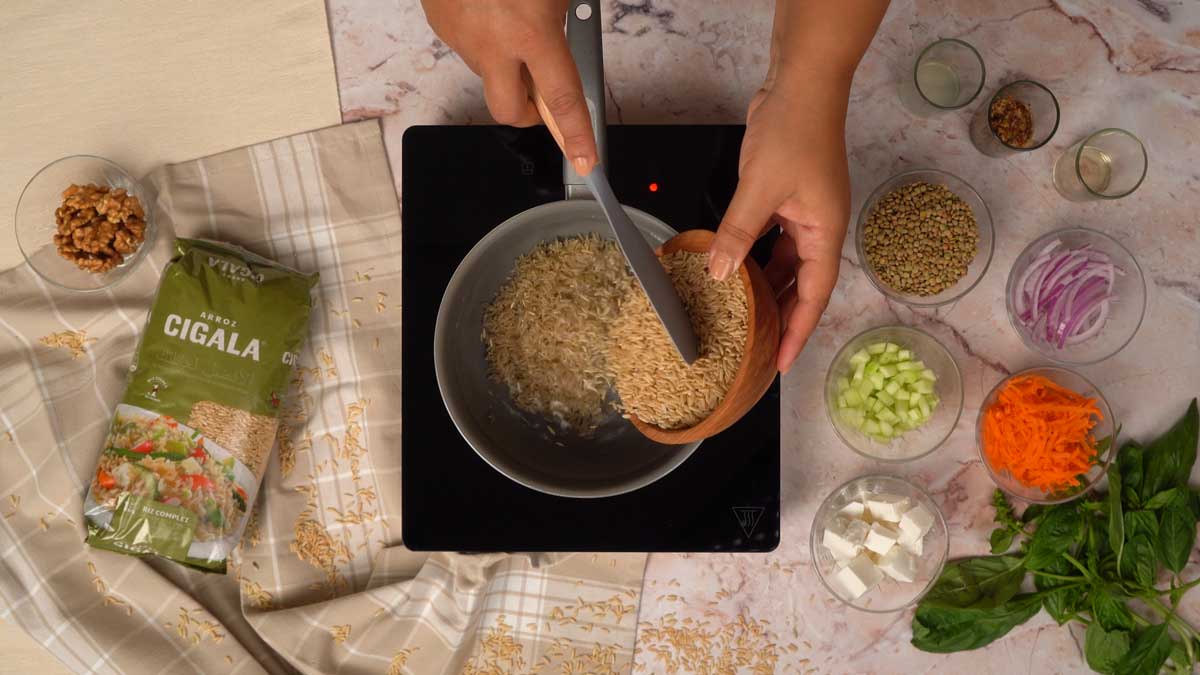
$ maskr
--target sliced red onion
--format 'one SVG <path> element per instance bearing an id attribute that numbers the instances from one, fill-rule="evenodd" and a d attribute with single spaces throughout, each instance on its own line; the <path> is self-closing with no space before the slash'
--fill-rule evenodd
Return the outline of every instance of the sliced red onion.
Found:
<path id="1" fill-rule="evenodd" d="M 1087 245 L 1071 249 L 1062 247 L 1062 242 L 1056 239 L 1048 244 L 1035 256 L 1014 285 L 1012 302 L 1018 321 L 1036 337 L 1059 349 L 1086 341 L 1100 332 L 1110 313 L 1115 275 L 1123 275 L 1124 271 L 1114 265 L 1108 255 Z"/>

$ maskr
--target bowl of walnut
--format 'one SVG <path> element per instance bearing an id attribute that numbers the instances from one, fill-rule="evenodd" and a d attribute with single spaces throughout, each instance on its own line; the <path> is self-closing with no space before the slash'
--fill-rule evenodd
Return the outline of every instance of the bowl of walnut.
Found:
<path id="1" fill-rule="evenodd" d="M 20 250 L 35 273 L 51 284 L 68 290 L 80 292 L 98 291 L 110 287 L 128 275 L 145 256 L 153 241 L 154 227 L 151 202 L 146 192 L 133 177 L 117 165 L 101 157 L 77 155 L 56 160 L 35 174 L 20 194 L 15 215 L 16 238 Z"/>

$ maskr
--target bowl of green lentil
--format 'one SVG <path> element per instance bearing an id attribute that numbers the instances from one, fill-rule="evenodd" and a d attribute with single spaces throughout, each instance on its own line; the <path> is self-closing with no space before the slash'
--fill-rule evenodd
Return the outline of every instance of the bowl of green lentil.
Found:
<path id="1" fill-rule="evenodd" d="M 990 266 L 994 245 L 994 230 L 989 211 L 981 196 L 965 181 L 949 173 L 933 169 L 919 169 L 904 172 L 890 178 L 873 191 L 860 210 L 855 237 L 859 262 L 870 282 L 885 296 L 911 306 L 928 307 L 943 305 L 959 299 L 978 284 Z"/>

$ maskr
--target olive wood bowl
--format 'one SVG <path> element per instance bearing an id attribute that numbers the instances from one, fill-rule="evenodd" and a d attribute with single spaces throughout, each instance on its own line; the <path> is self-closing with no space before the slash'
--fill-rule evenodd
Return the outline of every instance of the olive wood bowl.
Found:
<path id="1" fill-rule="evenodd" d="M 748 330 L 746 347 L 736 374 L 725 396 L 709 416 L 691 427 L 667 430 L 647 423 L 630 414 L 630 421 L 643 435 L 657 442 L 670 445 L 690 443 L 713 436 L 734 424 L 758 402 L 773 382 L 777 373 L 776 358 L 780 341 L 780 320 L 774 292 L 762 270 L 752 259 L 747 258 L 737 271 L 746 291 L 748 303 Z M 689 230 L 680 233 L 663 244 L 656 252 L 660 257 L 680 251 L 706 254 L 715 234 L 708 230 Z"/>

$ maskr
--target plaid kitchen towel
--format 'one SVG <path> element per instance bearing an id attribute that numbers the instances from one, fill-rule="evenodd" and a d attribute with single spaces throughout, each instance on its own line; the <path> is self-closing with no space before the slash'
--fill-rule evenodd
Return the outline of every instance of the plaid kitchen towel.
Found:
<path id="1" fill-rule="evenodd" d="M 125 282 L 98 295 L 69 295 L 49 287 L 26 266 L 0 274 L 0 457 L 0 598 L 3 618 L 16 623 L 69 666 L 79 672 L 198 673 L 306 672 L 313 673 L 630 673 L 645 556 L 640 554 L 426 555 L 407 551 L 400 540 L 400 218 L 394 187 L 376 120 L 307 133 L 163 168 L 152 174 L 160 232 L 149 256 Z M 80 506 L 174 234 L 232 242 L 305 272 L 321 273 L 310 334 L 283 405 L 277 443 L 254 514 L 227 576 L 200 573 L 162 560 L 132 558 L 86 547 Z"/>

